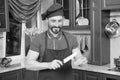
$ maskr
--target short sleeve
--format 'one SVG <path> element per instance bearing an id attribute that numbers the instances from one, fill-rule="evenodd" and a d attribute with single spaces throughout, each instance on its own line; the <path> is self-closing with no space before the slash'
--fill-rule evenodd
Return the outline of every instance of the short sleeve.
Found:
<path id="1" fill-rule="evenodd" d="M 35 36 L 31 42 L 30 49 L 31 50 L 38 52 L 39 52 L 40 44 L 40 42 L 38 36 Z"/>
<path id="2" fill-rule="evenodd" d="M 70 46 L 71 50 L 77 48 L 78 47 L 78 43 L 77 38 L 73 35 L 69 33 L 65 32 L 66 35 Z"/>

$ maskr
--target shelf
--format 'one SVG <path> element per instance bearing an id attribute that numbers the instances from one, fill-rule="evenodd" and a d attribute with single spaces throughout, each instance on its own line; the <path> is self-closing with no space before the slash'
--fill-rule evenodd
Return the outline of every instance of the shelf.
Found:
<path id="1" fill-rule="evenodd" d="M 86 30 L 87 31 L 76 31 L 72 30 L 74 31 L 67 31 L 75 35 L 91 35 L 91 32 Z"/>
<path id="2" fill-rule="evenodd" d="M 79 31 L 84 30 L 88 30 L 89 32 L 90 28 L 90 25 L 81 25 L 83 26 L 76 25 L 75 27 L 65 26 L 64 25 L 63 29 L 68 30 L 81 30 Z"/>
<path id="3" fill-rule="evenodd" d="M 110 15 L 110 17 L 120 17 L 120 15 Z"/>
<path id="4" fill-rule="evenodd" d="M 82 8 L 85 9 L 91 9 L 88 7 L 86 8 Z M 79 9 L 81 9 L 80 7 Z"/>

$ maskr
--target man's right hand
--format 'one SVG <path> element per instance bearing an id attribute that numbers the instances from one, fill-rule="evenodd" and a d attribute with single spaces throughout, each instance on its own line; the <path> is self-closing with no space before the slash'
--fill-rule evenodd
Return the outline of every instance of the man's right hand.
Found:
<path id="1" fill-rule="evenodd" d="M 48 65 L 49 69 L 53 69 L 54 70 L 59 68 L 63 65 L 62 61 L 58 60 L 54 59 L 56 60 L 51 61 L 53 62 L 48 63 Z"/>

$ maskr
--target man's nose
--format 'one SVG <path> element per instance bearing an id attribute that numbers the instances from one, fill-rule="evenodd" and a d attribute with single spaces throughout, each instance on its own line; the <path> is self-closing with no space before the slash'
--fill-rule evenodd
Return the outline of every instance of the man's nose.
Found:
<path id="1" fill-rule="evenodd" d="M 57 27 L 59 27 L 59 24 L 57 23 L 54 25 Z"/>

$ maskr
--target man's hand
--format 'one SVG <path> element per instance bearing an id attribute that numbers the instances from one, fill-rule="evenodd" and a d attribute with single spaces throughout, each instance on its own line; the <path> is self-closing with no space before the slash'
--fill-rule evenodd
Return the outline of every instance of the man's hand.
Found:
<path id="1" fill-rule="evenodd" d="M 53 69 L 54 70 L 59 68 L 63 65 L 62 61 L 58 60 L 54 59 L 56 60 L 53 60 L 53 61 L 49 63 L 48 67 L 50 68 L 48 69 Z"/>
<path id="2" fill-rule="evenodd" d="M 82 57 L 80 58 L 75 61 L 74 60 L 74 65 L 81 66 L 87 64 L 88 61 L 86 57 Z"/>

